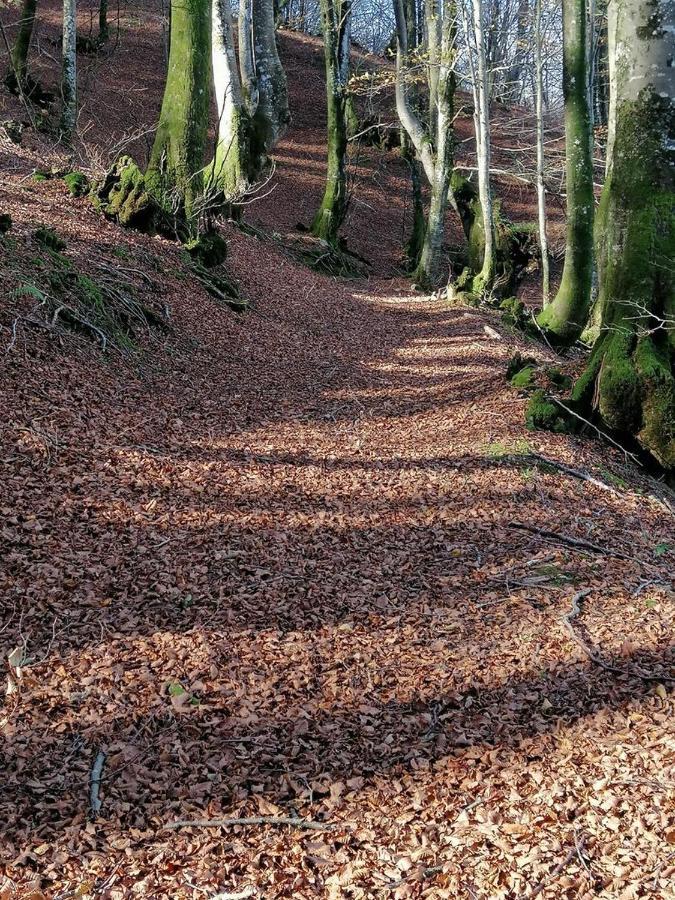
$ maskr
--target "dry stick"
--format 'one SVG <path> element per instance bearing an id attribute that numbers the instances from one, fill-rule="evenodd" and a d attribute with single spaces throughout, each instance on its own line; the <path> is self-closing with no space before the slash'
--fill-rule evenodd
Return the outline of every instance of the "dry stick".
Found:
<path id="1" fill-rule="evenodd" d="M 606 663 L 577 633 L 572 623 L 572 619 L 577 618 L 581 613 L 579 602 L 592 592 L 590 588 L 577 592 L 572 599 L 570 611 L 562 616 L 561 620 L 574 640 L 581 648 L 592 662 L 604 670 L 617 675 L 634 677 L 649 681 L 675 683 L 675 677 L 662 674 L 654 674 L 646 673 L 636 669 L 626 669 Z"/>
<path id="2" fill-rule="evenodd" d="M 581 480 L 588 482 L 601 489 L 609 492 L 620 497 L 620 493 L 617 490 L 601 481 L 583 470 L 576 469 L 537 453 L 531 452 L 525 454 L 521 457 L 513 455 L 504 457 L 505 461 L 520 462 L 524 458 L 532 460 L 559 470 L 564 473 Z"/>
<path id="3" fill-rule="evenodd" d="M 90 799 L 91 815 L 93 819 L 96 819 L 101 810 L 102 802 L 99 797 L 99 792 L 102 776 L 103 769 L 106 759 L 106 755 L 104 751 L 100 750 L 97 755 L 91 770 L 90 783 Z"/>
<path id="4" fill-rule="evenodd" d="M 531 526 L 524 523 L 516 522 L 508 522 L 507 527 L 515 529 L 524 530 L 541 536 L 549 540 L 554 540 L 558 542 L 569 546 L 587 550 L 598 554 L 607 555 L 627 560 L 633 560 L 633 558 L 619 551 L 608 549 L 592 543 L 556 532 Z"/>
<path id="5" fill-rule="evenodd" d="M 527 900 L 532 900 L 540 894 L 550 882 L 560 874 L 570 863 L 577 853 L 577 845 L 569 851 L 567 855 L 555 868 L 549 877 L 543 879 L 533 888 L 532 892 L 528 895 Z M 580 845 L 580 849 L 582 849 L 586 838 L 582 838 Z"/>
<path id="6" fill-rule="evenodd" d="M 259 825 L 292 826 L 296 828 L 310 830 L 334 830 L 336 826 L 326 823 L 316 822 L 299 818 L 270 816 L 265 817 L 222 818 L 210 819 L 180 820 L 164 825 L 164 830 L 173 830 L 185 827 L 221 827 L 226 828 L 241 825 Z"/>

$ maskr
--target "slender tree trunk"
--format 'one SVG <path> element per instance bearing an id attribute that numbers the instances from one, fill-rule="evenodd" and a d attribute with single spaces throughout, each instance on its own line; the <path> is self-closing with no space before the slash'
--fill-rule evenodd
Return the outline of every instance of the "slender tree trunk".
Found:
<path id="1" fill-rule="evenodd" d="M 243 195 L 249 186 L 250 158 L 250 121 L 243 97 L 234 44 L 231 5 L 229 0 L 212 0 L 212 65 L 216 104 L 218 115 L 218 135 L 213 164 L 209 174 L 211 185 L 217 193 L 224 195 L 227 200 L 235 200 Z"/>
<path id="2" fill-rule="evenodd" d="M 108 0 L 99 0 L 99 32 L 98 37 L 99 43 L 103 43 L 107 41 L 109 36 L 108 19 L 107 20 L 108 10 Z"/>
<path id="3" fill-rule="evenodd" d="M 409 165 L 411 185 L 412 219 L 412 228 L 405 245 L 405 258 L 408 271 L 414 271 L 418 266 L 424 242 L 425 232 L 425 220 L 420 165 L 417 159 L 414 147 L 405 129 L 401 126 L 401 155 Z M 405 0 L 405 12 L 408 47 L 413 49 L 418 47 L 419 41 L 416 4 L 416 0 Z M 416 107 L 418 98 L 414 96 L 410 100 Z"/>
<path id="4" fill-rule="evenodd" d="M 590 308 L 593 271 L 593 217 L 594 211 L 592 149 L 592 133 L 589 111 L 589 97 L 587 79 L 587 0 L 563 0 L 564 51 L 563 66 L 563 86 L 565 106 L 567 204 L 567 239 L 562 281 L 556 297 L 539 315 L 538 323 L 554 342 L 565 344 L 573 343 L 585 328 Z"/>
<path id="5" fill-rule="evenodd" d="M 602 328 L 587 367 L 573 390 L 573 398 L 584 407 L 594 409 L 609 428 L 635 436 L 661 464 L 675 470 L 675 282 L 672 276 L 675 266 L 675 89 L 672 64 L 675 53 L 675 4 L 670 0 L 611 0 L 610 31 L 614 57 L 613 98 L 616 126 L 612 160 L 603 193 L 605 262 L 600 266 Z"/>
<path id="6" fill-rule="evenodd" d="M 327 99 L 327 149 L 328 153 L 326 186 L 323 199 L 313 221 L 311 229 L 314 235 L 331 243 L 335 243 L 347 209 L 346 160 L 347 146 L 347 129 L 346 106 L 349 65 L 351 18 L 351 0 L 321 0 L 322 27 L 324 38 L 324 47 Z"/>
<path id="7" fill-rule="evenodd" d="M 171 15 L 171 33 L 169 63 L 159 123 L 145 180 L 148 191 L 166 213 L 174 217 L 178 229 L 186 227 L 189 234 L 197 231 L 200 204 L 203 194 L 203 160 L 208 122 L 211 64 L 211 6 L 209 0 L 172 0 Z"/>
<path id="8" fill-rule="evenodd" d="M 485 51 L 484 28 L 484 16 L 482 0 L 473 0 L 473 20 L 476 45 L 476 74 L 477 82 L 475 95 L 477 100 L 476 121 L 477 161 L 480 203 L 482 208 L 485 239 L 484 255 L 482 268 L 474 280 L 472 288 L 475 293 L 481 294 L 489 291 L 494 280 L 496 264 L 494 242 L 494 227 L 490 181 L 490 169 L 491 157 L 488 78 Z"/>
<path id="9" fill-rule="evenodd" d="M 550 287 L 550 274 L 547 232 L 546 201 L 544 176 L 545 172 L 544 139 L 543 82 L 542 61 L 542 0 L 535 0 L 535 99 L 536 121 L 537 163 L 537 195 L 539 240 L 541 256 L 543 306 L 547 305 L 549 301 Z"/>
<path id="10" fill-rule="evenodd" d="M 19 30 L 11 54 L 11 67 L 6 80 L 11 87 L 16 79 L 21 87 L 25 84 L 28 72 L 28 57 L 36 14 L 37 0 L 23 0 Z"/>
<path id="11" fill-rule="evenodd" d="M 436 143 L 438 122 L 438 100 L 441 42 L 441 14 L 439 6 L 439 0 L 424 0 L 425 10 L 427 45 L 427 71 L 429 90 L 429 107 L 428 124 L 430 137 L 433 143 Z M 408 51 L 412 50 L 412 45 L 408 45 Z"/>
<path id="12" fill-rule="evenodd" d="M 62 67 L 61 87 L 62 101 L 61 121 L 60 125 L 62 134 L 66 140 L 70 140 L 75 129 L 77 118 L 77 57 L 76 52 L 77 32 L 76 19 L 77 15 L 76 0 L 64 0 L 63 5 Z"/>
<path id="13" fill-rule="evenodd" d="M 530 0 L 519 0 L 518 6 L 516 46 L 514 56 L 514 61 L 508 72 L 507 97 L 511 103 L 520 103 L 522 98 L 524 79 L 528 57 L 528 33 L 531 25 L 530 12 Z"/>

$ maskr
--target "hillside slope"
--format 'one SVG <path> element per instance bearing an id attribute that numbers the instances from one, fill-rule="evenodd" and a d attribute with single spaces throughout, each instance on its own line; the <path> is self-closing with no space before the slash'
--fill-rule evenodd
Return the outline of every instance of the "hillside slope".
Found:
<path id="1" fill-rule="evenodd" d="M 36 182 L 32 170 L 57 163 L 57 150 L 29 131 L 19 146 L 3 140 L 1 209 L 14 217 L 0 263 L 0 401 L 3 417 L 0 439 L 0 652 L 11 689 L 0 706 L 0 871 L 34 897 L 167 897 L 363 898 L 674 897 L 672 700 L 674 516 L 653 480 L 614 449 L 587 439 L 525 431 L 524 400 L 505 381 L 506 362 L 517 348 L 545 358 L 491 315 L 416 296 L 396 271 L 405 213 L 405 171 L 396 155 L 363 150 L 349 233 L 351 246 L 373 263 L 370 279 L 340 281 L 311 272 L 289 257 L 272 237 L 308 220 L 320 193 L 323 173 L 322 71 L 317 40 L 283 34 L 294 124 L 279 148 L 273 192 L 245 212 L 262 231 L 256 238 L 225 224 L 230 249 L 227 265 L 251 307 L 240 315 L 205 295 L 171 242 L 123 231 L 100 218 L 86 200 L 71 198 L 60 178 Z M 10 294 L 52 258 L 32 235 L 38 222 L 53 226 L 67 242 L 62 254 L 79 273 L 112 269 L 164 324 L 138 334 L 135 348 L 102 347 L 91 333 L 31 326 L 34 293 Z M 88 132 L 95 147 L 131 126 L 119 99 L 131 91 L 140 127 L 150 128 L 161 93 L 161 43 L 146 9 L 126 7 L 117 57 L 95 67 L 98 123 Z M 249 826 L 166 829 L 180 819 L 260 818 Z M 91 821 L 90 773 L 103 751 L 99 817 Z M 266 816 L 303 817 L 326 831 L 265 823 Z M 531 216 L 531 199 L 526 191 L 509 196 L 515 215 Z"/>

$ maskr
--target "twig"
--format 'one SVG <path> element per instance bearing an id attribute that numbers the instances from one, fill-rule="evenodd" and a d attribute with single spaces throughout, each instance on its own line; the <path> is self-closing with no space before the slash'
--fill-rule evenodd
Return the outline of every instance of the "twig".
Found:
<path id="1" fill-rule="evenodd" d="M 555 868 L 548 878 L 543 878 L 534 888 L 526 900 L 533 900 L 544 890 L 548 883 L 558 876 L 570 863 L 577 853 L 577 847 L 575 846 L 570 850 L 566 856 Z M 586 838 L 582 838 L 581 845 L 582 849 Z"/>
<path id="2" fill-rule="evenodd" d="M 573 639 L 581 648 L 591 661 L 604 670 L 616 675 L 634 677 L 649 681 L 675 683 L 675 677 L 662 674 L 653 674 L 642 672 L 641 670 L 624 668 L 607 663 L 581 638 L 571 622 L 580 615 L 580 601 L 592 592 L 589 588 L 576 593 L 572 599 L 570 611 L 560 618 Z"/>
<path id="3" fill-rule="evenodd" d="M 106 759 L 105 751 L 99 750 L 92 767 L 90 779 L 90 799 L 91 815 L 92 819 L 96 819 L 101 810 L 102 802 L 99 797 L 99 792 L 102 776 L 103 769 Z"/>
<path id="4" fill-rule="evenodd" d="M 301 829 L 312 830 L 334 830 L 336 826 L 326 823 L 317 822 L 299 818 L 270 816 L 265 817 L 218 818 L 214 819 L 179 820 L 164 825 L 164 830 L 173 830 L 185 827 L 220 827 L 224 828 L 247 825 L 263 825 L 290 826 Z"/>
<path id="5" fill-rule="evenodd" d="M 508 522 L 507 527 L 520 530 L 524 530 L 541 536 L 549 540 L 554 540 L 558 542 L 569 546 L 587 550 L 600 554 L 628 560 L 632 560 L 633 558 L 619 551 L 609 549 L 590 542 L 579 539 L 556 532 L 517 522 Z"/>
<path id="6" fill-rule="evenodd" d="M 531 459 L 536 462 L 549 466 L 578 479 L 588 482 L 601 489 L 609 492 L 620 497 L 619 491 L 596 478 L 585 471 L 571 467 L 542 455 L 534 452 L 530 452 L 519 456 L 513 455 L 501 458 L 507 461 L 520 462 L 526 459 Z"/>
<path id="7" fill-rule="evenodd" d="M 642 464 L 636 455 L 628 450 L 606 433 L 590 421 L 582 416 L 566 405 L 555 396 L 549 398 L 569 414 L 588 425 L 600 436 L 622 451 L 625 457 L 631 459 L 637 464 L 642 466 Z"/>

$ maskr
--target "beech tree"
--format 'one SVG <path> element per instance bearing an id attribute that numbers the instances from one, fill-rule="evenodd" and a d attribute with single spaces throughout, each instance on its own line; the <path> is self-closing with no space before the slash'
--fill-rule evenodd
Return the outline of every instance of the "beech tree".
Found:
<path id="1" fill-rule="evenodd" d="M 563 0 L 563 87 L 565 110 L 567 212 L 567 232 L 565 258 L 561 283 L 556 296 L 538 317 L 538 323 L 553 342 L 567 344 L 574 342 L 583 331 L 589 314 L 593 274 L 593 227 L 594 205 L 593 191 L 592 130 L 590 118 L 587 70 L 587 50 L 588 0 Z"/>
<path id="2" fill-rule="evenodd" d="M 614 127 L 610 165 L 601 200 L 602 234 L 598 236 L 600 291 L 600 334 L 585 370 L 572 392 L 579 405 L 597 412 L 611 429 L 634 435 L 665 467 L 675 467 L 675 280 L 675 80 L 672 67 L 675 56 L 675 4 L 670 0 L 609 0 L 609 19 Z"/>
<path id="3" fill-rule="evenodd" d="M 425 9 L 426 34 L 437 34 L 427 44 L 427 66 L 437 73 L 429 77 L 431 92 L 428 124 L 425 124 L 411 101 L 410 82 L 411 61 L 408 42 L 409 25 L 403 0 L 394 0 L 397 45 L 396 68 L 396 105 L 399 118 L 414 148 L 430 187 L 430 198 L 423 245 L 415 275 L 416 282 L 430 287 L 437 279 L 444 232 L 444 223 L 450 189 L 454 145 L 453 116 L 455 81 L 454 67 L 456 47 L 456 4 L 447 0 L 443 5 L 440 22 L 438 8 L 434 2 L 427 2 Z"/>
<path id="4" fill-rule="evenodd" d="M 179 222 L 184 219 L 189 231 L 196 231 L 199 210 L 199 202 L 203 195 L 203 160 L 208 123 L 211 65 L 211 10 L 209 0 L 172 0 L 169 62 L 159 122 L 145 180 L 147 190 L 165 212 Z"/>
<path id="5" fill-rule="evenodd" d="M 325 63 L 327 102 L 327 168 L 326 185 L 322 201 L 310 229 L 315 236 L 333 244 L 337 242 L 338 234 L 347 210 L 346 160 L 348 136 L 347 107 L 347 92 L 349 75 L 352 0 L 320 0 Z"/>
<path id="6" fill-rule="evenodd" d="M 258 172 L 265 163 L 267 156 L 282 135 L 290 120 L 286 77 L 277 51 L 273 0 L 241 0 L 239 15 L 239 34 L 240 64 L 243 93 L 251 123 L 250 133 L 252 162 Z"/>
<path id="7" fill-rule="evenodd" d="M 60 125 L 62 134 L 66 141 L 70 139 L 75 129 L 77 118 L 77 11 L 76 0 L 63 0 L 62 64 L 61 87 L 62 107 Z"/>
<path id="8" fill-rule="evenodd" d="M 237 58 L 233 38 L 233 26 L 230 0 L 212 0 L 212 65 L 216 104 L 218 116 L 216 152 L 210 170 L 211 188 L 229 198 L 241 196 L 249 186 L 251 173 L 250 118 L 244 99 L 237 63 Z"/>
<path id="9" fill-rule="evenodd" d="M 28 73 L 28 57 L 35 20 L 37 5 L 37 0 L 23 0 L 17 36 L 11 50 L 10 61 L 10 68 L 5 79 L 6 83 L 12 91 L 24 90 L 26 86 Z"/>

